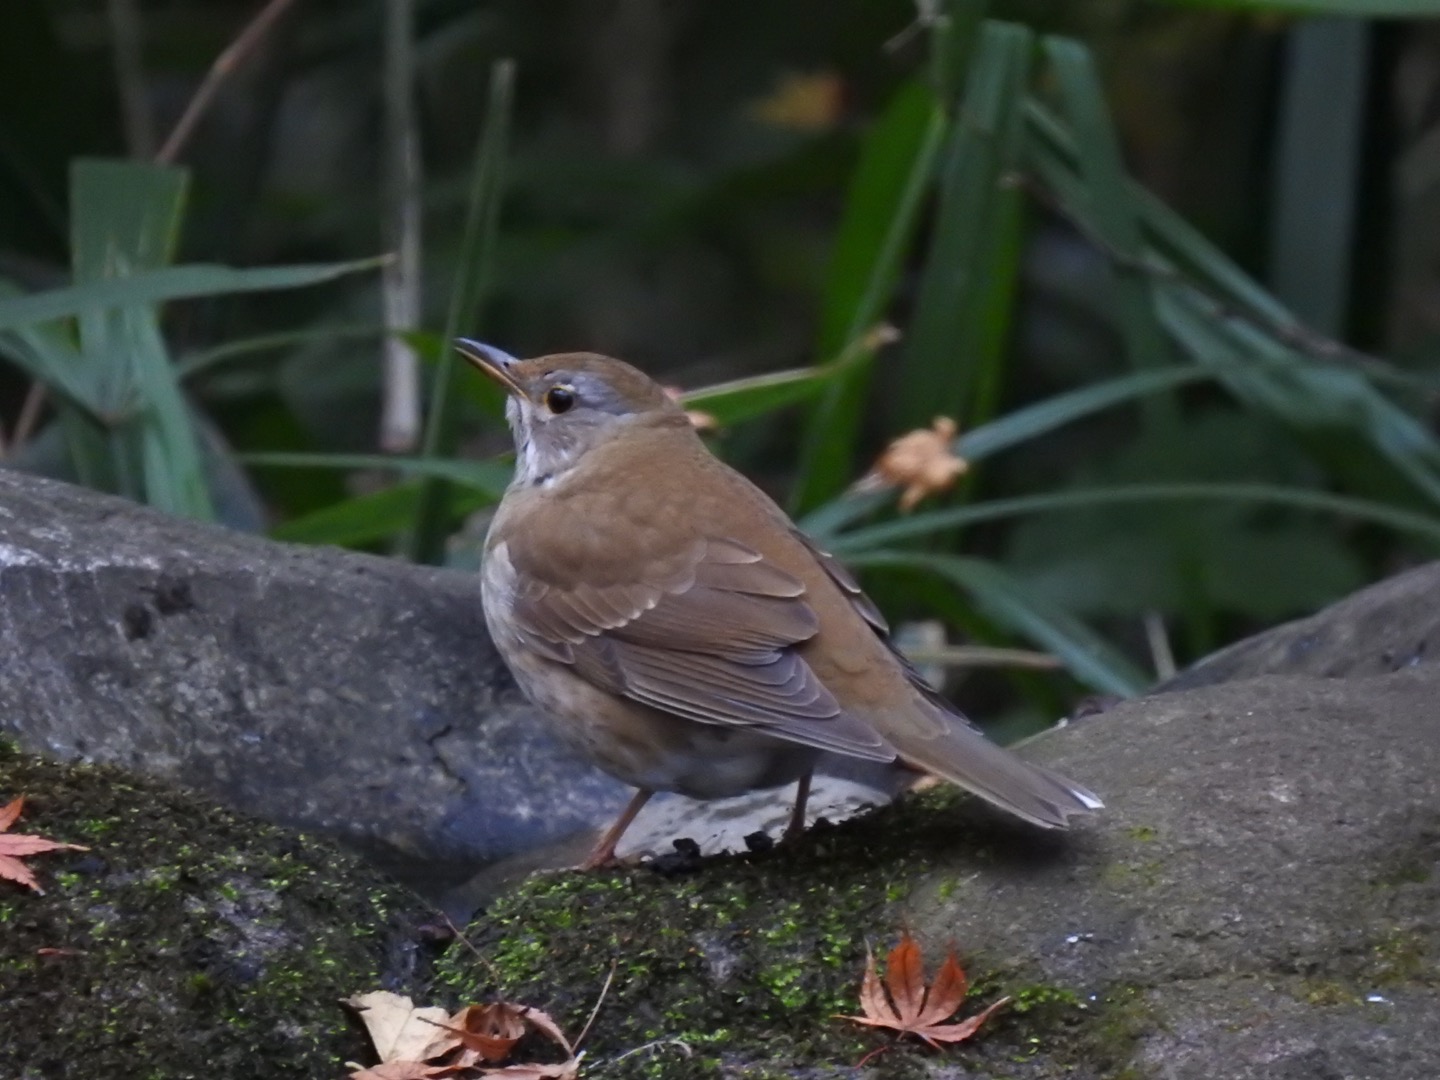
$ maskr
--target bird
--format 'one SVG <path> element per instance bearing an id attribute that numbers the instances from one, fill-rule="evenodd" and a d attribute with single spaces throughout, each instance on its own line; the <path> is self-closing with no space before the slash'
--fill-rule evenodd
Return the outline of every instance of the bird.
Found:
<path id="1" fill-rule="evenodd" d="M 581 865 L 587 871 L 616 863 L 617 842 L 651 796 L 661 790 L 707 800 L 796 783 L 796 801 L 784 839 L 802 833 L 812 771 L 823 753 L 904 765 L 936 775 L 1041 828 L 1061 828 L 1104 805 L 1086 788 L 992 743 L 894 648 L 885 619 L 843 565 L 803 533 L 768 495 L 710 451 L 683 410 L 657 382 L 626 362 L 596 353 L 574 352 L 519 359 L 491 345 L 463 337 L 454 343 L 462 357 L 506 392 L 506 413 L 516 450 L 514 475 L 490 522 L 480 571 L 484 613 L 490 635 L 523 694 L 552 721 L 562 741 L 637 791 Z"/>

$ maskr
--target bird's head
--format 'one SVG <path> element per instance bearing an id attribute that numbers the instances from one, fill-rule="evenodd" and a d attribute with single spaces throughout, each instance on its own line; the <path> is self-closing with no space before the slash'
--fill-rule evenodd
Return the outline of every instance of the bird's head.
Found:
<path id="1" fill-rule="evenodd" d="M 563 477 L 586 453 L 637 428 L 661 426 L 690 431 L 692 427 L 684 412 L 653 379 L 623 361 L 592 353 L 565 353 L 520 360 L 492 346 L 468 339 L 458 339 L 455 346 L 464 358 L 507 391 L 506 414 L 514 436 L 517 455 L 516 482 L 525 485 L 547 485 Z"/>

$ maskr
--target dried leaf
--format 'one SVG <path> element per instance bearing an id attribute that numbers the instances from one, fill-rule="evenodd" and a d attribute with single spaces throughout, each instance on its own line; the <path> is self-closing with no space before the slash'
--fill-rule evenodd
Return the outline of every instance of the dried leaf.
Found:
<path id="1" fill-rule="evenodd" d="M 437 1066 L 415 1061 L 394 1061 L 367 1068 L 358 1068 L 350 1074 L 350 1080 L 430 1080 L 434 1078 L 455 1076 L 460 1070 L 455 1066 L 449 1065 Z"/>
<path id="2" fill-rule="evenodd" d="M 475 1052 L 479 1059 L 488 1062 L 498 1062 L 504 1059 L 525 1033 L 526 1008 L 505 1002 L 496 1002 L 485 1006 L 471 1005 L 463 1008 L 439 1028 L 456 1036 L 458 1045 Z"/>
<path id="3" fill-rule="evenodd" d="M 699 410 L 686 410 L 685 413 L 691 424 L 697 431 L 706 432 L 719 430 L 719 422 L 713 415 Z M 666 386 L 662 388 L 667 397 L 674 401 L 680 401 L 684 395 L 684 391 L 678 387 Z"/>
<path id="4" fill-rule="evenodd" d="M 979 1014 L 958 1023 L 943 1024 L 963 1003 L 968 991 L 968 982 L 952 947 L 929 990 L 925 990 L 923 963 L 918 945 L 906 931 L 887 957 L 887 968 L 884 988 L 877 975 L 873 953 L 867 952 L 867 963 L 860 991 L 860 1004 L 863 1015 L 841 1017 L 863 1025 L 891 1029 L 903 1034 L 912 1034 L 936 1049 L 971 1039 L 990 1016 L 1009 1001 L 1008 997 L 997 1001 Z"/>
<path id="5" fill-rule="evenodd" d="M 580 1059 L 576 1057 L 559 1064 L 518 1064 L 496 1069 L 481 1069 L 481 1075 L 485 1077 L 498 1077 L 504 1080 L 576 1080 L 579 1076 Z"/>
<path id="6" fill-rule="evenodd" d="M 547 1013 L 541 1010 L 527 1007 L 524 1011 L 524 1017 L 527 1022 L 558 1045 L 572 1058 L 576 1057 L 575 1050 L 552 1017 Z M 582 1040 L 586 1033 L 582 1032 L 581 1036 Z"/>
<path id="7" fill-rule="evenodd" d="M 957 430 L 955 421 L 947 417 L 936 417 L 931 428 L 912 431 L 894 440 L 882 454 L 868 474 L 855 485 L 856 491 L 870 491 L 893 487 L 904 488 L 898 505 L 902 512 L 908 512 L 925 497 L 948 489 L 969 467 L 967 462 L 954 453 L 952 446 Z"/>
<path id="8" fill-rule="evenodd" d="M 382 1063 L 416 1064 L 444 1053 L 460 1045 L 460 1038 L 442 1028 L 450 1018 L 445 1009 L 438 1007 L 417 1008 L 410 998 L 385 991 L 378 991 L 345 999 L 345 1003 L 356 1010 L 365 1025 Z"/>
<path id="9" fill-rule="evenodd" d="M 780 78 L 779 84 L 771 94 L 753 103 L 750 110 L 755 119 L 771 127 L 802 132 L 815 132 L 832 129 L 843 116 L 845 91 L 842 79 L 833 72 L 823 71 L 809 74 L 787 73 Z"/>
<path id="10" fill-rule="evenodd" d="M 11 834 L 7 831 L 18 819 L 23 809 L 24 795 L 17 797 L 0 809 L 0 879 L 9 880 L 25 886 L 38 893 L 44 892 L 33 873 L 21 860 L 26 857 L 54 850 L 89 850 L 84 846 L 59 842 L 32 835 Z"/>

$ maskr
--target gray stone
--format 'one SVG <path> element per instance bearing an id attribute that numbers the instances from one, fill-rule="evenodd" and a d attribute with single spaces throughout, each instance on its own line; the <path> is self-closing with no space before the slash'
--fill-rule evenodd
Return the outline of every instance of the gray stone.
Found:
<path id="1" fill-rule="evenodd" d="M 1104 793 L 1107 811 L 1072 839 L 1060 857 L 987 860 L 972 850 L 956 850 L 917 886 L 913 924 L 933 942 L 954 936 L 968 952 L 1025 979 L 1067 988 L 1107 1010 L 1127 1013 L 1130 1033 L 1114 1059 L 1149 1076 L 1187 1080 L 1217 1077 L 1431 1077 L 1440 1075 L 1440 783 L 1440 665 L 1369 677 L 1265 676 L 1132 702 L 1044 742 L 1042 757 Z"/>
<path id="2" fill-rule="evenodd" d="M 27 749 L 60 759 L 108 762 L 195 788 L 256 816 L 340 838 L 410 880 L 438 888 L 486 863 L 590 827 L 625 803 L 625 789 L 562 750 L 518 696 L 483 627 L 477 576 L 329 549 L 291 546 L 179 519 L 65 484 L 0 469 L 0 728 Z"/>
<path id="3" fill-rule="evenodd" d="M 1376 675 L 1440 660 L 1440 563 L 1430 563 L 1397 575 L 1358 592 L 1315 615 L 1276 627 L 1221 650 L 1161 686 L 1159 690 L 1186 689 L 1265 674 L 1305 674 L 1332 678 Z"/>

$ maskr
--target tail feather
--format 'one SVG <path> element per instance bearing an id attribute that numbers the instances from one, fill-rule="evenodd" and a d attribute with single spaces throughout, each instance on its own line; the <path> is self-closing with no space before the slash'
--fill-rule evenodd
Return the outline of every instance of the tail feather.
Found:
<path id="1" fill-rule="evenodd" d="M 951 723 L 947 732 L 935 738 L 892 739 L 904 760 L 959 785 L 1000 808 L 1044 828 L 1067 828 L 1072 817 L 1088 814 L 1103 808 L 1101 800 L 1086 788 L 1050 770 L 1034 764 L 993 743 L 973 728 Z"/>

